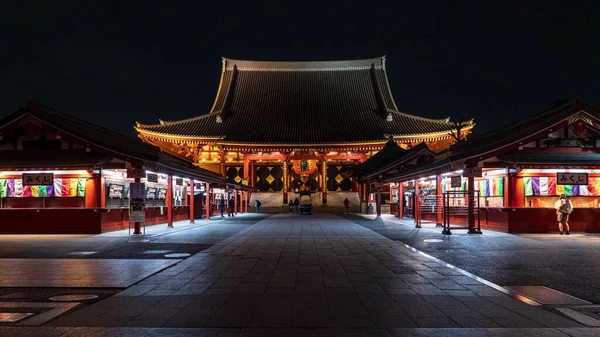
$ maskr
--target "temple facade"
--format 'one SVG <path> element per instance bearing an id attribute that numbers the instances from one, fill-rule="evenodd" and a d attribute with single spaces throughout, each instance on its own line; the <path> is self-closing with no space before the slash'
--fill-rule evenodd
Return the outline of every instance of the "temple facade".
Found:
<path id="1" fill-rule="evenodd" d="M 245 61 L 222 58 L 222 73 L 215 101 L 209 113 L 179 121 L 161 121 L 157 124 L 137 124 L 135 128 L 141 139 L 169 153 L 255 189 L 252 199 L 260 199 L 264 207 L 280 207 L 295 197 L 298 190 L 314 191 L 313 205 L 340 206 L 345 198 L 349 197 L 354 207 L 358 207 L 360 186 L 348 172 L 348 167 L 362 163 L 380 150 L 391 139 L 405 150 L 424 142 L 431 151 L 439 152 L 448 148 L 457 137 L 465 137 L 474 126 L 473 120 L 454 124 L 449 118 L 429 119 L 400 112 L 393 98 L 387 78 L 385 57 L 348 61 L 308 62 L 279 62 Z"/>

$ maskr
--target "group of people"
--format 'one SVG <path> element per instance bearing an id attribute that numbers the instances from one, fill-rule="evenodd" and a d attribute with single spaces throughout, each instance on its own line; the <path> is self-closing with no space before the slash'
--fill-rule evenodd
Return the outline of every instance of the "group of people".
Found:
<path id="1" fill-rule="evenodd" d="M 229 199 L 227 203 L 229 207 L 228 217 L 234 217 L 234 211 L 235 203 L 234 198 L 232 195 L 231 199 Z M 224 215 L 226 207 L 226 202 L 225 198 L 221 198 L 220 201 L 220 207 L 221 217 L 224 217 Z"/>

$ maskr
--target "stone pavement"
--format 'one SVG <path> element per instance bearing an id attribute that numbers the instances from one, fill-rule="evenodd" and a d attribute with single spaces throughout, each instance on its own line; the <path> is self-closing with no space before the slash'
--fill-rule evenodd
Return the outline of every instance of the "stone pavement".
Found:
<path id="1" fill-rule="evenodd" d="M 159 271 L 177 263 L 182 260 L 174 259 L 134 260 L 128 259 L 101 259 L 97 260 L 83 259 L 0 259 L 0 287 L 92 287 L 96 288 L 107 287 L 126 288 Z"/>
<path id="2" fill-rule="evenodd" d="M 412 219 L 399 221 L 391 216 L 384 216 L 382 220 L 374 221 L 372 216 L 350 215 L 349 219 L 391 239 L 400 241 L 483 278 L 503 286 L 545 286 L 594 303 L 600 303 L 600 248 L 600 235 L 588 233 L 572 233 L 568 236 L 555 234 L 523 234 L 519 235 L 483 230 L 483 235 L 468 235 L 465 230 L 455 230 L 451 236 L 441 235 L 441 229 L 428 224 L 421 229 L 415 229 Z M 442 240 L 432 242 L 431 239 Z"/>
<path id="3" fill-rule="evenodd" d="M 165 335 L 282 336 L 339 336 L 402 336 L 457 335 L 472 336 L 495 335 L 510 336 L 523 335 L 556 336 L 592 334 L 598 330 L 555 330 L 559 328 L 582 327 L 579 323 L 540 307 L 531 306 L 479 282 L 375 232 L 341 217 L 330 215 L 300 216 L 283 214 L 266 218 L 201 252 L 128 288 L 114 296 L 82 308 L 50 322 L 47 327 L 107 327 L 218 328 L 214 330 L 95 330 L 85 329 L 66 331 L 66 336 L 86 336 Z M 476 328 L 453 330 L 426 330 L 417 328 Z M 502 328 L 530 328 L 523 330 L 507 330 Z"/>

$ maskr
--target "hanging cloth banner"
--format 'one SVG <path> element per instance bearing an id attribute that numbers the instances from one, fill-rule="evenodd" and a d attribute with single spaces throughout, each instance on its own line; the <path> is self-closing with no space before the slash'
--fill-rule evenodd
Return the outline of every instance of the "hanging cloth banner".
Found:
<path id="1" fill-rule="evenodd" d="M 10 197 L 8 198 L 33 197 L 85 197 L 87 178 L 67 178 L 63 179 L 59 178 L 54 179 L 53 185 L 33 185 L 23 186 L 22 179 L 14 179 L 0 179 L 0 198 Z"/>

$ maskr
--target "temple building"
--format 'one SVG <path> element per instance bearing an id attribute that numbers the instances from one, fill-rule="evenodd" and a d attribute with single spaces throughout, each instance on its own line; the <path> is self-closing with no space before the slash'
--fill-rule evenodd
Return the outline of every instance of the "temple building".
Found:
<path id="1" fill-rule="evenodd" d="M 454 141 L 453 133 L 465 136 L 474 126 L 473 120 L 456 124 L 448 119 L 429 119 L 400 112 L 393 98 L 387 78 L 385 57 L 361 60 L 316 62 L 279 62 L 245 61 L 223 58 L 221 78 L 214 103 L 209 113 L 179 121 L 161 121 L 157 124 L 137 124 L 135 128 L 144 141 L 172 154 L 238 182 L 256 188 L 251 200 L 259 199 L 264 207 L 280 207 L 296 197 L 299 190 L 308 190 L 316 192 L 312 199 L 315 205 L 341 206 L 344 199 L 349 198 L 354 207 L 358 207 L 360 186 L 354 178 L 345 173 L 348 167 L 361 163 L 382 149 L 389 139 L 405 150 L 422 143 L 435 153 L 448 148 Z"/>

